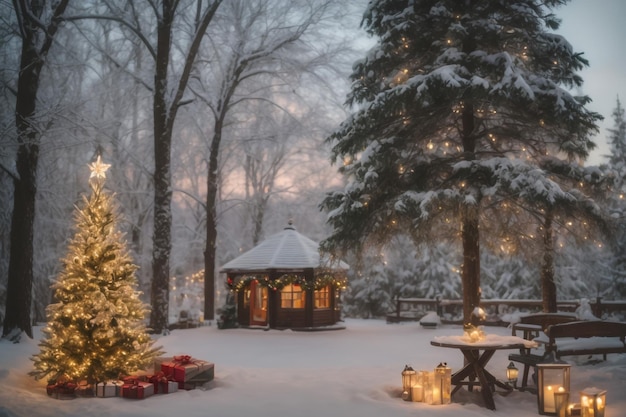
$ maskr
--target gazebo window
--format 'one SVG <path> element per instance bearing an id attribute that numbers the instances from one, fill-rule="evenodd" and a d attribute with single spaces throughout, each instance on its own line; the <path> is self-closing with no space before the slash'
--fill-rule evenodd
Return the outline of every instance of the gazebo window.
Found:
<path id="1" fill-rule="evenodd" d="M 329 285 L 314 291 L 314 300 L 316 309 L 326 309 L 330 308 L 330 289 Z"/>
<path id="2" fill-rule="evenodd" d="M 304 308 L 305 304 L 304 292 L 299 284 L 288 284 L 283 287 L 281 291 L 281 307 L 288 309 L 300 309 Z"/>

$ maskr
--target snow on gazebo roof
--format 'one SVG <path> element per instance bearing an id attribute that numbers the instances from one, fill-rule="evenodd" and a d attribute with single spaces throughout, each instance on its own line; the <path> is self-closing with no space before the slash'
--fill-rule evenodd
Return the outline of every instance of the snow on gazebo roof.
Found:
<path id="1" fill-rule="evenodd" d="M 325 268 L 343 270 L 350 269 L 344 261 L 330 262 L 327 256 L 320 257 L 319 244 L 297 232 L 291 221 L 283 231 L 269 237 L 255 247 L 227 263 L 221 268 L 223 272 L 242 271 L 256 272 L 274 269 L 282 270 L 312 268 Z"/>

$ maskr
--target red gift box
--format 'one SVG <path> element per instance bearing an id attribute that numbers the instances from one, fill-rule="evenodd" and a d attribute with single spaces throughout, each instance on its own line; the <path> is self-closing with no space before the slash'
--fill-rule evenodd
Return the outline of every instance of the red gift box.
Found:
<path id="1" fill-rule="evenodd" d="M 188 355 L 182 355 L 162 359 L 160 366 L 160 371 L 164 373 L 168 378 L 178 382 L 180 389 L 192 389 L 196 386 L 210 381 L 214 379 L 214 364 L 210 362 L 193 358 Z"/>
<path id="2" fill-rule="evenodd" d="M 86 381 L 80 381 L 77 385 L 75 391 L 76 396 L 81 397 L 93 397 L 95 396 L 95 392 L 93 384 L 86 383 L 88 382 Z"/>
<path id="3" fill-rule="evenodd" d="M 137 381 L 131 384 L 124 383 L 121 388 L 122 397 L 136 399 L 143 399 L 148 397 L 154 394 L 154 384 L 147 382 Z"/>
<path id="4" fill-rule="evenodd" d="M 51 384 L 48 384 L 46 388 L 47 394 L 51 397 L 63 400 L 76 398 L 75 390 L 77 386 L 75 383 L 67 381 L 62 381 Z"/>
<path id="5" fill-rule="evenodd" d="M 161 393 L 165 393 L 165 394 L 177 391 L 179 387 L 178 382 L 169 380 L 165 375 L 164 372 L 159 372 L 156 374 L 148 377 L 148 381 L 154 385 L 154 394 Z"/>

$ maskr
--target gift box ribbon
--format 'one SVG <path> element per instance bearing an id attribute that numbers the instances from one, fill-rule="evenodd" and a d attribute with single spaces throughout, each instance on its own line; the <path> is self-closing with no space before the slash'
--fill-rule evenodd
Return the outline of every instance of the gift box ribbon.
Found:
<path id="1" fill-rule="evenodd" d="M 193 358 L 189 355 L 180 355 L 178 356 L 174 356 L 173 359 L 174 362 L 178 362 L 182 365 L 188 364 L 191 363 L 192 359 Z"/>

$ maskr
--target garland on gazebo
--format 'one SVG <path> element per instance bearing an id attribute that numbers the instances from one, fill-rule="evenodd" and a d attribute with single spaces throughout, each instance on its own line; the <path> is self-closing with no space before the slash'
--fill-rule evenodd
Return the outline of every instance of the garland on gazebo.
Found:
<path id="1" fill-rule="evenodd" d="M 342 289 L 346 287 L 347 283 L 347 278 L 343 275 L 339 277 L 327 271 L 319 271 L 315 276 L 315 280 L 308 280 L 305 276 L 296 274 L 285 274 L 276 279 L 270 279 L 267 274 L 261 274 L 243 275 L 234 279 L 229 276 L 227 280 L 227 287 L 232 291 L 238 292 L 249 287 L 251 282 L 256 280 L 259 285 L 274 290 L 282 290 L 286 285 L 295 284 L 299 285 L 305 290 L 309 291 L 314 290 L 318 290 L 327 286 L 333 286 L 338 289 Z"/>

